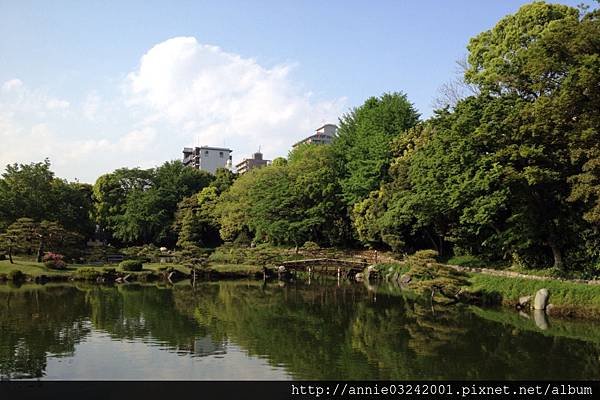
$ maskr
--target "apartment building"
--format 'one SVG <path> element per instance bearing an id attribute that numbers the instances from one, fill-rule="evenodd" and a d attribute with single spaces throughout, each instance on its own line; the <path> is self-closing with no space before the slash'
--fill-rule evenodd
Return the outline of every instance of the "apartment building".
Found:
<path id="1" fill-rule="evenodd" d="M 262 152 L 257 152 L 253 154 L 252 158 L 248 158 L 243 160 L 243 161 L 236 165 L 236 169 L 237 173 L 242 174 L 252 169 L 262 167 L 270 164 L 271 160 L 264 160 Z"/>
<path id="2" fill-rule="evenodd" d="M 232 149 L 214 147 L 202 146 L 203 147 L 184 148 L 183 153 L 183 165 L 193 167 L 214 174 L 218 168 L 225 168 L 232 169 Z"/>
<path id="3" fill-rule="evenodd" d="M 294 148 L 302 144 L 330 144 L 336 136 L 337 132 L 337 126 L 333 124 L 326 124 L 316 129 L 315 134 L 314 134 L 298 142 L 293 145 Z"/>

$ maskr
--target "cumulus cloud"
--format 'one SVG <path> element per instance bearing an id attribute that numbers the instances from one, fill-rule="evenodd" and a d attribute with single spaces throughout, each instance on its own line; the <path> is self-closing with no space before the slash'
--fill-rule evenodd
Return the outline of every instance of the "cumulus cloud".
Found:
<path id="1" fill-rule="evenodd" d="M 4 91 L 0 95 L 0 171 L 5 164 L 37 162 L 49 157 L 57 175 L 69 179 L 77 178 L 83 181 L 92 182 L 101 174 L 125 166 L 137 166 L 150 167 L 163 162 L 160 158 L 160 151 L 155 144 L 156 134 L 154 128 L 148 127 L 137 129 L 123 127 L 123 134 L 109 135 L 103 130 L 94 129 L 93 125 L 83 125 L 88 130 L 95 131 L 95 134 L 82 134 L 80 128 L 81 122 L 76 114 L 65 114 L 64 111 L 70 107 L 70 102 L 53 97 L 41 91 L 29 89 L 21 81 L 19 93 Z M 13 86 L 5 82 L 1 87 Z"/>
<path id="2" fill-rule="evenodd" d="M 57 176 L 91 182 L 100 175 L 121 167 L 152 167 L 181 156 L 182 147 L 198 145 L 225 146 L 233 149 L 235 162 L 247 157 L 261 146 L 266 158 L 285 156 L 293 143 L 310 134 L 323 123 L 334 122 L 346 107 L 345 98 L 317 99 L 293 78 L 294 65 L 290 63 L 271 66 L 263 66 L 254 59 L 243 57 L 214 46 L 199 43 L 194 37 L 177 37 L 160 43 L 149 49 L 121 83 L 122 92 L 117 87 L 96 87 L 81 99 L 65 99 L 54 93 L 28 87 L 27 83 L 15 78 L 0 84 L 0 168 L 7 163 L 40 161 L 49 156 Z"/>
<path id="3" fill-rule="evenodd" d="M 69 102 L 65 100 L 55 99 L 49 99 L 46 103 L 46 108 L 50 110 L 56 110 L 65 109 L 69 108 L 70 104 Z"/>
<path id="4" fill-rule="evenodd" d="M 7 92 L 17 89 L 21 87 L 23 83 L 20 79 L 15 78 L 7 81 L 3 83 L 2 87 L 2 91 Z"/>
<path id="5" fill-rule="evenodd" d="M 253 152 L 261 144 L 267 156 L 285 155 L 291 144 L 310 133 L 324 122 L 335 122 L 345 105 L 345 98 L 315 102 L 310 93 L 304 90 L 291 79 L 292 64 L 277 65 L 270 68 L 260 65 L 256 60 L 227 52 L 216 46 L 202 44 L 192 37 L 177 37 L 158 44 L 152 48 L 143 56 L 137 69 L 128 75 L 130 104 L 144 107 L 149 111 L 148 121 L 166 121 L 191 142 L 213 146 L 226 145 L 232 147 L 238 158 Z"/>

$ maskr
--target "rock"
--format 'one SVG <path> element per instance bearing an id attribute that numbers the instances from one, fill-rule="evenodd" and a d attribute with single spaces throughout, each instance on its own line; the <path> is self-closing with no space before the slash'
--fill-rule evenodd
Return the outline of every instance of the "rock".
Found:
<path id="1" fill-rule="evenodd" d="M 410 282 L 411 282 L 412 278 L 411 276 L 407 274 L 403 274 L 400 278 L 399 280 L 400 284 L 406 285 L 407 284 Z"/>
<path id="2" fill-rule="evenodd" d="M 534 310 L 534 320 L 536 325 L 539 329 L 544 330 L 548 329 L 548 321 L 547 316 L 544 310 L 539 309 L 535 309 L 537 310 Z"/>
<path id="3" fill-rule="evenodd" d="M 530 304 L 532 297 L 531 295 L 527 295 L 529 296 L 525 296 L 519 297 L 517 308 L 520 309 L 524 308 L 529 304 Z"/>
<path id="4" fill-rule="evenodd" d="M 364 278 L 364 274 L 359 272 L 355 276 L 355 280 L 358 281 L 362 281 Z"/>
<path id="5" fill-rule="evenodd" d="M 278 267 L 278 272 L 281 273 L 285 272 L 286 270 L 285 266 L 282 265 Z"/>
<path id="6" fill-rule="evenodd" d="M 548 304 L 546 307 L 546 312 L 548 313 L 552 312 L 551 311 L 555 306 L 552 304 Z"/>
<path id="7" fill-rule="evenodd" d="M 535 296 L 534 303 L 534 310 L 545 310 L 548 303 L 549 294 L 548 289 L 544 288 L 539 290 L 538 290 Z"/>
<path id="8" fill-rule="evenodd" d="M 168 249 L 165 247 L 160 247 L 159 251 L 160 250 L 162 252 L 167 252 Z"/>
<path id="9" fill-rule="evenodd" d="M 529 314 L 526 313 L 522 311 L 519 311 L 519 315 L 524 318 L 529 319 L 530 319 L 530 318 Z"/>

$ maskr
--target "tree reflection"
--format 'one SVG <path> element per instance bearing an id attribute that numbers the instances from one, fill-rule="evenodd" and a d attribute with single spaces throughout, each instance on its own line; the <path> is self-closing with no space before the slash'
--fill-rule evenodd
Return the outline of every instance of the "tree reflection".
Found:
<path id="1" fill-rule="evenodd" d="M 84 294 L 72 286 L 49 286 L 41 288 L 24 286 L 19 288 L 0 287 L 0 376 L 7 378 L 24 377 L 35 378 L 43 376 L 46 365 L 46 358 L 48 353 L 58 356 L 67 356 L 73 353 L 76 345 L 90 332 L 91 327 L 86 321 L 89 310 L 84 298 Z"/>
<path id="2" fill-rule="evenodd" d="M 0 287 L 0 376 L 5 377 L 43 377 L 49 355 L 64 357 L 73 355 L 76 345 L 95 332 L 107 334 L 114 340 L 141 342 L 190 357 L 225 355 L 229 343 L 236 344 L 252 356 L 263 358 L 273 366 L 282 366 L 294 377 L 300 379 L 361 379 L 597 379 L 600 371 L 600 337 L 592 324 L 563 324 L 550 322 L 548 330 L 540 331 L 533 320 L 522 319 L 514 313 L 487 310 L 473 311 L 457 306 L 431 308 L 431 304 L 401 291 L 347 284 L 285 285 L 234 281 L 202 284 L 195 288 L 186 285 L 172 287 L 129 285 L 112 286 L 70 285 L 24 286 L 20 288 Z"/>

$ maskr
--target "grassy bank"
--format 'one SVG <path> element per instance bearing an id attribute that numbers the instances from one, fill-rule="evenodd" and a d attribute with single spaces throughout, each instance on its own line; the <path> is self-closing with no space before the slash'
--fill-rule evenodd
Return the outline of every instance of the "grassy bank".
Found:
<path id="1" fill-rule="evenodd" d="M 589 321 L 553 318 L 550 323 L 542 328 L 536 324 L 535 318 L 527 313 L 508 313 L 504 311 L 495 309 L 474 307 L 470 307 L 470 310 L 479 317 L 505 325 L 510 326 L 521 331 L 529 331 L 553 337 L 562 337 L 579 340 L 596 344 L 600 343 L 600 330 L 598 330 L 596 324 Z"/>
<path id="2" fill-rule="evenodd" d="M 402 286 L 409 290 L 413 290 L 425 286 L 430 292 L 434 286 L 436 291 L 448 289 L 451 294 L 456 293 L 454 298 L 467 303 L 482 305 L 500 305 L 514 307 L 518 304 L 519 298 L 526 296 L 534 296 L 539 289 L 546 288 L 550 294 L 549 303 L 553 305 L 548 309 L 548 313 L 552 315 L 582 318 L 600 319 L 600 285 L 573 281 L 554 279 L 537 275 L 517 275 L 507 276 L 497 275 L 495 270 L 478 269 L 474 270 L 460 270 L 457 277 L 448 274 L 449 266 L 438 264 L 432 259 L 424 259 L 422 254 L 405 258 L 404 262 L 378 264 L 377 269 L 385 281 Z M 419 265 L 421 269 L 415 267 Z"/>
<path id="3" fill-rule="evenodd" d="M 13 265 L 7 260 L 0 260 L 0 281 L 9 281 L 17 279 L 23 281 L 61 281 L 70 280 L 93 281 L 97 280 L 110 281 L 128 276 L 128 280 L 141 281 L 166 280 L 169 275 L 175 280 L 180 280 L 191 276 L 191 268 L 185 265 L 173 263 L 143 263 L 142 271 L 124 271 L 120 269 L 118 264 L 97 264 L 91 265 L 81 264 L 69 264 L 66 269 L 58 270 L 48 268 L 42 263 L 37 263 L 34 259 L 23 257 L 14 257 Z M 198 276 L 201 280 L 203 277 L 216 278 L 253 278 L 262 273 L 262 267 L 257 265 L 217 263 L 212 262 L 202 268 Z M 171 272 L 176 273 L 171 276 Z"/>
<path id="4" fill-rule="evenodd" d="M 489 299 L 493 299 L 505 306 L 515 306 L 521 296 L 534 295 L 539 289 L 544 288 L 548 289 L 550 294 L 549 302 L 554 306 L 550 311 L 551 314 L 584 318 L 600 318 L 600 285 L 590 285 L 566 281 L 548 280 L 533 280 L 514 277 L 503 277 L 480 274 L 470 274 L 469 280 L 472 285 L 467 289 L 471 292 L 481 293 Z"/>

